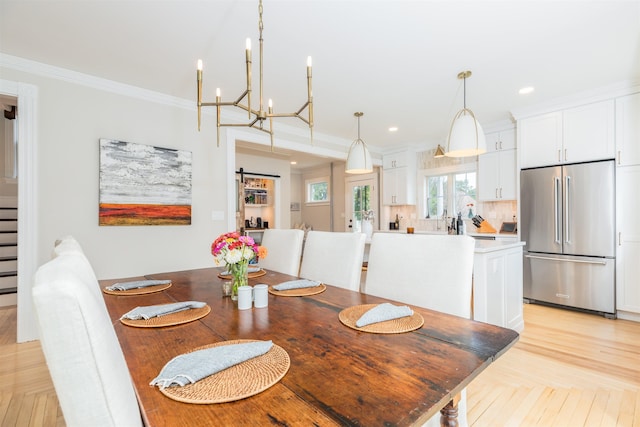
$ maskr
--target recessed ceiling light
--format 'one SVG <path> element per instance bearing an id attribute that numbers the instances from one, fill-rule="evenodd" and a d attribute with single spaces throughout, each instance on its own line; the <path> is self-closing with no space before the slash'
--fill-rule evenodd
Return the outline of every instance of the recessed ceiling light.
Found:
<path id="1" fill-rule="evenodd" d="M 296 165 L 297 163 L 297 161 L 291 161 L 290 164 L 292 165 Z"/>
<path id="2" fill-rule="evenodd" d="M 398 127 L 393 126 L 395 127 L 391 127 L 387 130 L 389 130 L 389 132 L 396 132 L 398 129 Z"/>
<path id="3" fill-rule="evenodd" d="M 535 89 L 531 86 L 526 86 L 528 87 L 524 87 L 519 90 L 519 94 L 524 95 L 528 94 L 533 93 Z"/>

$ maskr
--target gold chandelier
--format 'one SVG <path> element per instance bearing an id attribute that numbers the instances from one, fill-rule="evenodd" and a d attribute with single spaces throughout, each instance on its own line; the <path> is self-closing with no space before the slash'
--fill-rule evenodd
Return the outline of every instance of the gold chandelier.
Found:
<path id="1" fill-rule="evenodd" d="M 252 86 L 251 61 L 251 43 L 249 38 L 246 42 L 246 90 L 234 101 L 222 101 L 220 88 L 217 88 L 215 102 L 202 102 L 202 91 L 203 69 L 202 60 L 198 59 L 197 68 L 197 100 L 198 132 L 201 127 L 201 107 L 216 107 L 217 123 L 217 144 L 219 148 L 220 134 L 220 127 L 251 127 L 270 134 L 271 144 L 271 150 L 273 151 L 274 142 L 273 137 L 273 118 L 282 117 L 297 117 L 307 124 L 310 130 L 310 137 L 313 142 L 313 108 L 312 85 L 312 64 L 311 57 L 307 57 L 307 100 L 297 111 L 290 113 L 274 113 L 272 99 L 268 100 L 268 109 L 264 111 L 263 96 L 263 24 L 262 15 L 263 9 L 262 0 L 259 0 L 259 19 L 258 23 L 259 31 L 259 103 L 258 110 L 254 110 L 251 105 Z M 221 123 L 221 110 L 222 106 L 232 106 L 245 110 L 248 114 L 248 123 Z M 263 123 L 268 119 L 269 121 L 268 129 Z M 301 114 L 307 109 L 307 118 Z M 241 103 L 246 97 L 246 104 Z"/>

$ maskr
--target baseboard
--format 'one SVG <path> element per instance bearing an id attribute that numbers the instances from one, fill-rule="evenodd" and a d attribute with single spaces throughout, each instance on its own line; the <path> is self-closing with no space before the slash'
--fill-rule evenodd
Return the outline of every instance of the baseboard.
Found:
<path id="1" fill-rule="evenodd" d="M 631 312 L 617 310 L 617 318 L 620 319 L 633 321 L 638 322 L 640 322 L 640 314 Z"/>
<path id="2" fill-rule="evenodd" d="M 4 307 L 8 306 L 17 305 L 17 293 L 11 293 L 13 294 L 0 295 L 0 307 Z"/>

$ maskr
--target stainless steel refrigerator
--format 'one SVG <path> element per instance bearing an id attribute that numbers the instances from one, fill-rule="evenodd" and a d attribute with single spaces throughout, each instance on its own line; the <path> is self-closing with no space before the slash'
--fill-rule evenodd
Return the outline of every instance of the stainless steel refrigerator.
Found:
<path id="1" fill-rule="evenodd" d="M 528 169 L 521 170 L 521 239 L 525 241 L 523 265 L 524 299 L 533 302 L 538 301 L 599 312 L 608 317 L 615 317 L 615 168 L 613 160 Z"/>

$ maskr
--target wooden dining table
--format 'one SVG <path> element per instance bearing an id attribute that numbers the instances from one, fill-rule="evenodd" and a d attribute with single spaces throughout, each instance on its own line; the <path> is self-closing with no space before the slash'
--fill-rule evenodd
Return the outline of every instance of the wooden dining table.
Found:
<path id="1" fill-rule="evenodd" d="M 192 270 L 151 274 L 144 277 L 99 281 L 102 287 L 124 280 L 171 279 L 172 285 L 167 290 L 143 295 L 104 295 L 104 299 L 130 371 L 144 423 L 148 426 L 231 426 L 235 425 L 326 426 L 399 426 L 420 425 L 441 410 L 454 421 L 457 409 L 455 397 L 477 376 L 516 342 L 519 336 L 515 331 L 426 309 L 410 306 L 425 319 L 421 328 L 409 332 L 389 334 L 363 332 L 346 326 L 339 319 L 339 313 L 348 307 L 392 301 L 328 285 L 325 291 L 315 295 L 294 297 L 269 294 L 268 307 L 239 310 L 237 303 L 222 295 L 223 279 L 218 276 L 221 268 L 206 268 Z M 176 356 L 209 344 L 238 339 L 271 340 L 287 352 L 290 359 L 290 368 L 277 383 L 256 395 L 227 403 L 203 404 L 185 403 L 171 399 L 149 384 L 167 362 Z M 211 308 L 210 314 L 198 320 L 175 326 L 144 328 L 123 325 L 119 318 L 134 307 L 192 300 L 206 302 Z M 265 275 L 249 280 L 250 285 L 261 283 L 272 285 L 297 278 L 267 270 Z"/>

